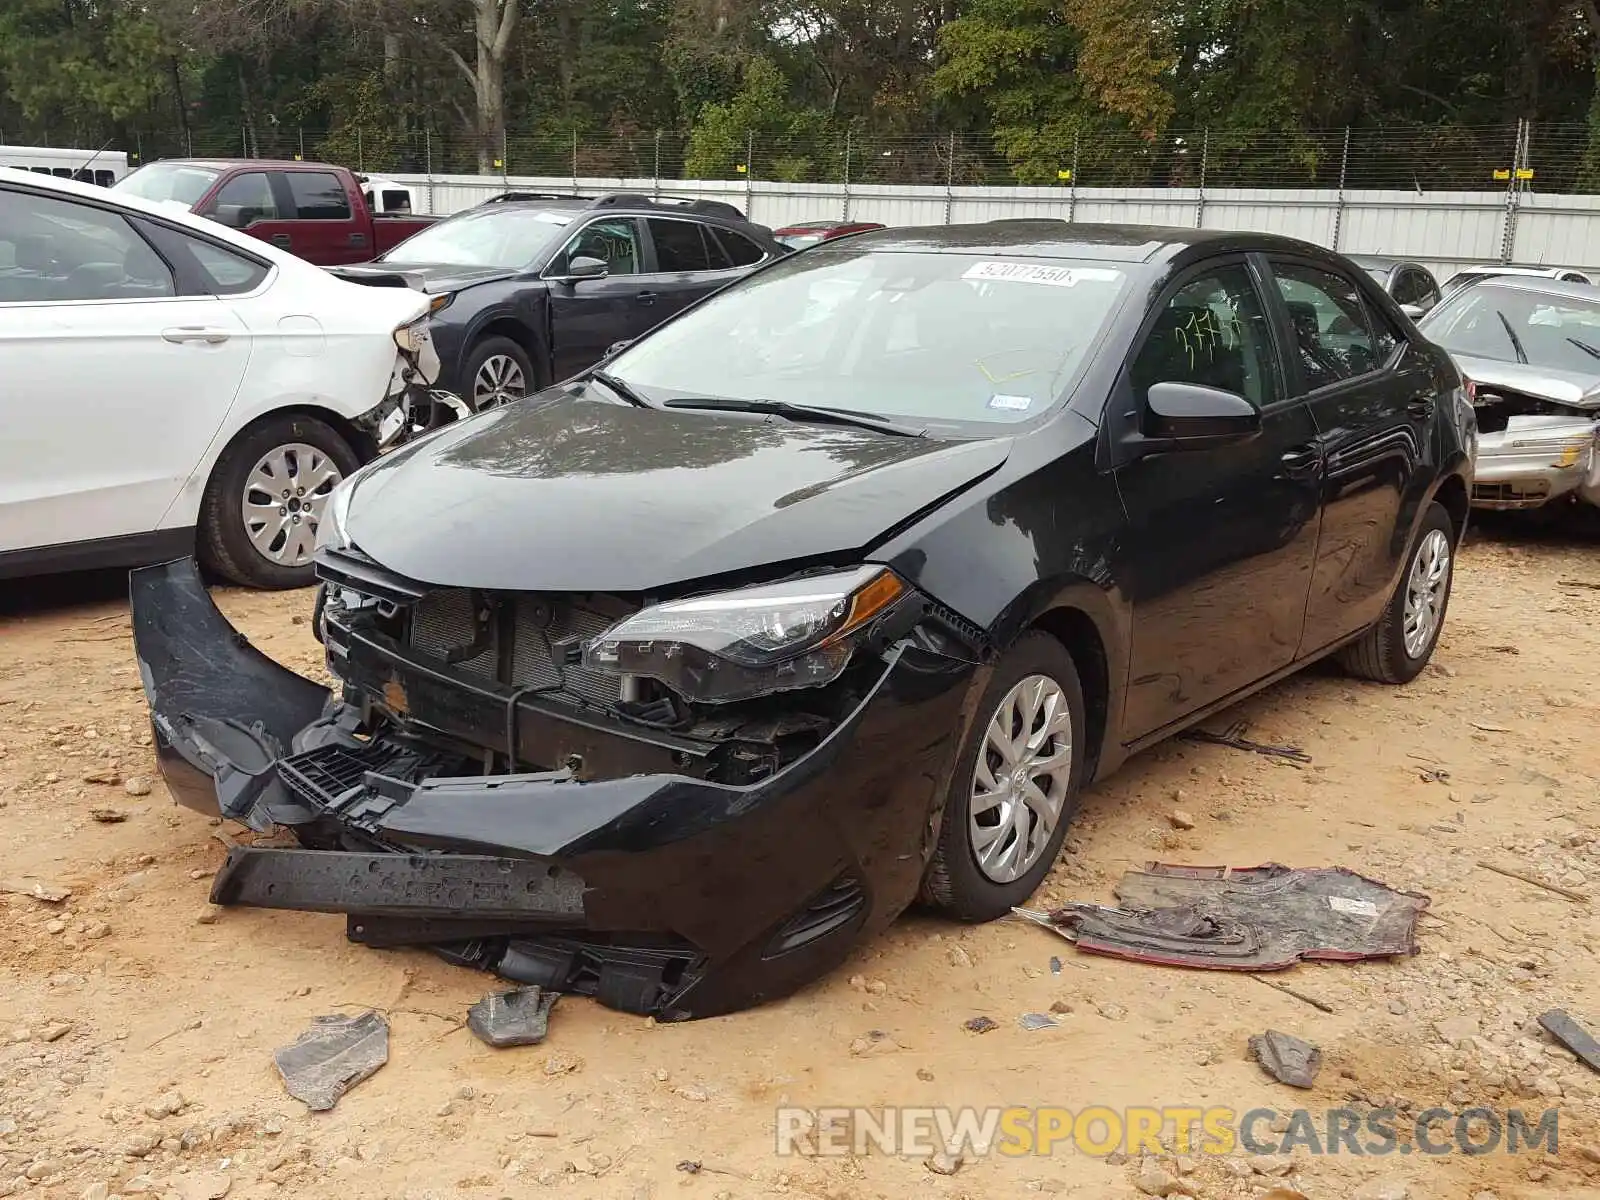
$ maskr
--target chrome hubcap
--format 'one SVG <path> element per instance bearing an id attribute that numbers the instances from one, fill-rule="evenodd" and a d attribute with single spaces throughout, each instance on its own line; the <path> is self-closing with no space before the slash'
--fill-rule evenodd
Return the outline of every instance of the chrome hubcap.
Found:
<path id="1" fill-rule="evenodd" d="M 1420 658 L 1430 644 L 1437 630 L 1447 595 L 1451 566 L 1450 542 L 1442 531 L 1435 529 L 1427 533 L 1418 549 L 1408 576 L 1404 605 L 1403 634 L 1406 652 L 1411 659 Z"/>
<path id="2" fill-rule="evenodd" d="M 480 367 L 473 381 L 472 402 L 475 411 L 481 411 L 520 399 L 527 393 L 527 381 L 521 366 L 508 355 L 491 355 Z"/>
<path id="3" fill-rule="evenodd" d="M 1051 677 L 1034 674 L 1017 683 L 1005 696 L 989 720 L 975 768 L 970 804 L 969 833 L 974 857 L 982 873 L 995 883 L 1011 883 L 1027 873 L 1043 855 L 1064 811 L 1071 780 L 1073 741 L 1071 713 L 1065 693 Z"/>
<path id="4" fill-rule="evenodd" d="M 262 457 L 249 474 L 242 499 L 244 529 L 259 555 L 276 565 L 292 567 L 311 563 L 317 529 L 330 493 L 342 478 L 340 468 L 324 452 L 309 444 L 297 443 L 278 447 Z"/>

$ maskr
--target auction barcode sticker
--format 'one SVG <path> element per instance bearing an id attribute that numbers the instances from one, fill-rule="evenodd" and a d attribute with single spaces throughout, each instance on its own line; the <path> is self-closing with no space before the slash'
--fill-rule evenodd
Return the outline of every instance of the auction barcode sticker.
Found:
<path id="1" fill-rule="evenodd" d="M 1378 916 L 1378 907 L 1370 901 L 1334 896 L 1329 896 L 1328 901 L 1331 908 L 1338 912 L 1351 915 L 1372 916 Z"/>
<path id="2" fill-rule="evenodd" d="M 965 279 L 992 281 L 1010 281 L 1069 287 L 1082 282 L 1115 282 L 1119 276 L 1118 271 L 1107 269 L 1051 266 L 1035 263 L 1022 263 L 991 261 L 974 263 L 962 274 Z"/>

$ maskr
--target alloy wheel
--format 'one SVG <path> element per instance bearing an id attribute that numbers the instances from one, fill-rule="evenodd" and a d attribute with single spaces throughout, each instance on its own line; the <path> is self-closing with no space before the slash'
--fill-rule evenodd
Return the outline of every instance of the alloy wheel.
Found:
<path id="1" fill-rule="evenodd" d="M 277 447 L 261 457 L 248 474 L 241 501 L 244 529 L 256 551 L 271 563 L 287 567 L 303 566 L 312 560 L 317 530 L 330 493 L 343 477 L 336 461 L 317 447 L 300 442 Z"/>
<path id="2" fill-rule="evenodd" d="M 1074 730 L 1067 696 L 1053 678 L 1039 674 L 1026 677 L 1008 691 L 989 719 L 974 771 L 969 812 L 969 838 L 979 870 L 994 883 L 1012 883 L 1028 872 L 1045 852 L 1063 812 L 1071 781 Z"/>
<path id="3" fill-rule="evenodd" d="M 527 380 L 521 365 L 509 355 L 490 355 L 479 367 L 472 384 L 472 407 L 475 412 L 481 412 L 522 398 L 527 392 Z"/>
<path id="4" fill-rule="evenodd" d="M 1420 658 L 1427 649 L 1437 629 L 1445 605 L 1451 568 L 1451 548 L 1446 536 L 1440 529 L 1432 529 L 1426 534 L 1418 548 L 1407 580 L 1403 618 L 1403 637 L 1406 652 L 1411 659 Z"/>

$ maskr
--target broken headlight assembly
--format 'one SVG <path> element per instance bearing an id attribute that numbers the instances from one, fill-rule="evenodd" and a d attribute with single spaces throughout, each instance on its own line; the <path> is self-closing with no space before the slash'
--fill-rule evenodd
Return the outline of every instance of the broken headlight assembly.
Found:
<path id="1" fill-rule="evenodd" d="M 349 542 L 345 527 L 354 483 L 361 473 L 359 471 L 338 483 L 329 495 L 316 529 L 314 549 L 318 551 L 325 550 L 339 550 L 348 548 Z"/>
<path id="2" fill-rule="evenodd" d="M 583 648 L 584 665 L 622 676 L 653 679 L 690 701 L 719 704 L 747 700 L 783 691 L 824 686 L 840 678 L 855 652 L 890 615 L 904 611 L 918 596 L 893 571 L 881 566 L 865 566 L 853 570 L 672 601 L 649 607 L 615 625 Z"/>

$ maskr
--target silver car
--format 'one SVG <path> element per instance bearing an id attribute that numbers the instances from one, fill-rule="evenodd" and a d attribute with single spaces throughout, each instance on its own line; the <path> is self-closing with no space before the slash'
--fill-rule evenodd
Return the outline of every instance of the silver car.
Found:
<path id="1" fill-rule="evenodd" d="M 1564 498 L 1600 506 L 1600 290 L 1598 286 L 1549 279 L 1507 276 L 1483 281 L 1447 297 L 1418 324 L 1424 335 L 1449 351 L 1469 383 L 1478 420 L 1479 436 L 1472 504 L 1488 509 L 1534 509 Z"/>

